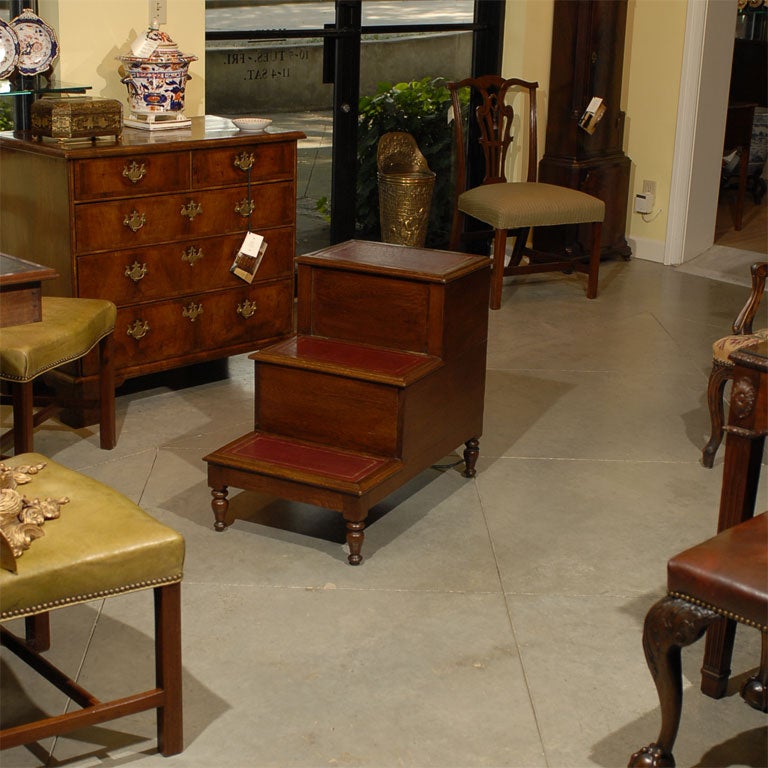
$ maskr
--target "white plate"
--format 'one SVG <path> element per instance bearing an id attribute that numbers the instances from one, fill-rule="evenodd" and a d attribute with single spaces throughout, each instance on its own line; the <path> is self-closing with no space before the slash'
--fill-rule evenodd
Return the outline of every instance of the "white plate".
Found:
<path id="1" fill-rule="evenodd" d="M 18 38 L 13 28 L 7 23 L 0 18 L 0 79 L 5 79 L 9 77 L 16 67 L 18 62 L 20 47 Z"/>
<path id="2" fill-rule="evenodd" d="M 49 70 L 57 57 L 59 46 L 54 31 L 38 16 L 29 9 L 25 9 L 22 13 L 11 21 L 11 25 L 16 33 L 20 45 L 20 49 L 17 68 L 20 74 L 26 76 L 40 74 Z"/>

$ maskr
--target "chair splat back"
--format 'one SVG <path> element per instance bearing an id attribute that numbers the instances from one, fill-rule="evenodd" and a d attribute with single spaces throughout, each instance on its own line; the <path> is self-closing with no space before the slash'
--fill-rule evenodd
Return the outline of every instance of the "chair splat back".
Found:
<path id="1" fill-rule="evenodd" d="M 451 95 L 453 114 L 455 125 L 455 142 L 457 173 L 461 188 L 459 194 L 464 191 L 466 174 L 465 159 L 466 140 L 462 123 L 459 91 L 466 87 L 471 88 L 472 96 L 470 108 L 474 108 L 474 113 L 479 132 L 477 137 L 484 156 L 484 173 L 483 184 L 507 182 L 505 169 L 508 151 L 514 140 L 513 127 L 516 112 L 507 99 L 509 92 L 526 94 L 529 108 L 527 145 L 528 155 L 526 181 L 534 183 L 537 179 L 537 139 L 536 94 L 538 83 L 515 78 L 507 79 L 494 75 L 486 75 L 478 78 L 468 78 L 448 85 Z"/>

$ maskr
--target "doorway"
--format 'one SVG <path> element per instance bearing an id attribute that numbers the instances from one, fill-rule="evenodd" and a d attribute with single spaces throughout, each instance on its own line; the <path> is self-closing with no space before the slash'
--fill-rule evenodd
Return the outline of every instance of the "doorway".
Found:
<path id="1" fill-rule="evenodd" d="M 275 129 L 301 129 L 308 137 L 299 144 L 297 250 L 302 253 L 355 237 L 356 227 L 357 139 L 359 96 L 372 95 L 378 81 L 398 82 L 427 76 L 462 77 L 478 73 L 500 71 L 505 0 L 433 0 L 426 6 L 418 0 L 317 0 L 282 0 L 265 2 L 238 0 L 206 0 L 206 104 L 209 111 L 222 115 L 250 114 L 273 117 Z M 438 46 L 431 54 L 436 38 L 462 35 L 470 37 L 466 55 L 457 56 Z M 403 52 L 408 53 L 407 75 L 403 73 Z M 399 41 L 398 56 L 390 53 Z"/>

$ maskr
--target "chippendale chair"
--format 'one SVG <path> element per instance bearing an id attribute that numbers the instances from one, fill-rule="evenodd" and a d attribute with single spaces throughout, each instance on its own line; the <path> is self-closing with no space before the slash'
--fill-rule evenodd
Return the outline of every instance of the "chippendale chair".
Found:
<path id="1" fill-rule="evenodd" d="M 703 450 L 702 460 L 705 467 L 712 468 L 716 453 L 723 439 L 724 413 L 723 396 L 726 383 L 733 378 L 734 364 L 730 359 L 731 353 L 743 347 L 753 345 L 764 339 L 768 339 L 768 327 L 753 331 L 753 324 L 765 289 L 766 277 L 768 273 L 768 262 L 758 262 L 751 266 L 752 289 L 748 299 L 732 326 L 733 334 L 719 339 L 713 345 L 713 364 L 708 381 L 707 398 L 711 424 L 710 438 Z"/>
<path id="2" fill-rule="evenodd" d="M 768 708 L 768 511 L 734 526 L 670 559 L 667 566 L 667 595 L 653 606 L 646 616 L 643 634 L 643 646 L 647 662 L 658 691 L 661 711 L 661 729 L 656 741 L 634 753 L 629 760 L 629 768 L 674 768 L 675 762 L 672 752 L 680 724 L 683 692 L 681 665 L 681 648 L 690 645 L 700 638 L 709 627 L 728 618 L 759 630 L 762 635 L 761 670 L 745 682 L 740 694 L 750 706 L 766 713 Z"/>
<path id="3" fill-rule="evenodd" d="M 462 240 L 477 236 L 478 232 L 464 232 L 465 218 L 470 217 L 493 229 L 493 258 L 490 298 L 490 309 L 500 308 L 503 276 L 555 271 L 579 271 L 588 273 L 586 296 L 591 299 L 597 296 L 602 224 L 605 214 L 605 202 L 580 190 L 537 182 L 537 131 L 536 94 L 538 83 L 515 78 L 505 79 L 495 74 L 447 83 L 451 94 L 456 158 L 456 180 L 454 214 L 449 248 L 458 251 Z M 526 247 L 531 228 L 569 224 L 591 224 L 592 240 L 588 265 L 580 257 L 546 253 Z M 528 143 L 526 181 L 508 181 L 506 175 L 507 158 L 514 139 L 512 132 L 517 116 L 509 100 L 516 94 L 521 94 L 528 104 L 527 131 L 519 130 Z M 484 177 L 480 185 L 467 189 L 467 156 L 477 150 L 473 138 L 476 132 L 484 160 Z M 460 92 L 465 88 L 470 88 L 470 112 L 474 117 L 474 123 L 468 119 L 466 131 L 463 123 Z M 509 263 L 505 265 L 507 234 L 515 238 Z"/>

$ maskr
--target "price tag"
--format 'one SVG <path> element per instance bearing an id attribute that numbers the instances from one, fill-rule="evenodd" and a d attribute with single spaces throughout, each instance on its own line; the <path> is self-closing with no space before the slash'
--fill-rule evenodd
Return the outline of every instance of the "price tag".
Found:
<path id="1" fill-rule="evenodd" d="M 148 38 L 146 32 L 143 32 L 134 42 L 131 49 L 133 55 L 139 58 L 149 58 L 159 45 L 159 40 L 153 40 Z"/>
<path id="2" fill-rule="evenodd" d="M 254 279 L 257 271 L 260 265 L 267 247 L 264 237 L 252 232 L 248 232 L 240 249 L 230 269 L 232 273 L 250 284 Z"/>

